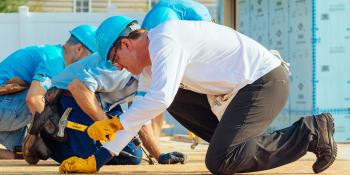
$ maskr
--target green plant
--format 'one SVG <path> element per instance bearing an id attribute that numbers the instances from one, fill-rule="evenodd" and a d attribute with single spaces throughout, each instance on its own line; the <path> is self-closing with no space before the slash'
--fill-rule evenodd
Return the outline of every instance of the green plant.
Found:
<path id="1" fill-rule="evenodd" d="M 5 13 L 17 12 L 18 11 L 18 7 L 22 5 L 25 5 L 27 2 L 27 0 L 0 0 L 0 12 Z"/>

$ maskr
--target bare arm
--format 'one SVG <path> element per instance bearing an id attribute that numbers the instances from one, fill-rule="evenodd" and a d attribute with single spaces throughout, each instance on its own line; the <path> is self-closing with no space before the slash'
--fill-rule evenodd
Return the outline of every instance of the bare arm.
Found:
<path id="1" fill-rule="evenodd" d="M 158 142 L 159 140 L 159 138 L 162 130 L 162 126 L 164 121 L 164 113 L 159 114 L 157 117 L 156 117 L 151 120 L 152 124 L 152 128 L 155 136 Z"/>
<path id="2" fill-rule="evenodd" d="M 95 121 L 108 119 L 108 118 L 102 108 L 96 97 L 94 92 L 90 91 L 80 80 L 74 79 L 68 87 L 68 89 L 71 93 L 77 103 L 84 112 L 89 115 L 90 118 Z"/>
<path id="3" fill-rule="evenodd" d="M 144 125 L 139 132 L 139 135 L 141 140 L 143 144 L 143 145 L 152 156 L 158 160 L 160 155 L 160 149 L 159 145 L 158 138 L 156 138 L 153 132 L 152 126 L 150 125 Z"/>
<path id="4" fill-rule="evenodd" d="M 44 108 L 45 103 L 44 102 L 43 97 L 46 92 L 46 91 L 41 85 L 39 81 L 33 80 L 28 91 L 28 93 L 26 97 L 26 102 L 29 109 L 33 116 L 34 116 L 35 112 L 42 112 Z"/>

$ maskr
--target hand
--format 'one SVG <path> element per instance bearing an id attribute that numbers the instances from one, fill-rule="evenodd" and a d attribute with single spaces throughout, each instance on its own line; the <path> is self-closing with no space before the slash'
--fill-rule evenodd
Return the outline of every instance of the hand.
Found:
<path id="1" fill-rule="evenodd" d="M 100 147 L 106 143 L 107 141 L 112 140 L 115 138 L 116 134 L 114 133 L 115 134 L 108 135 L 108 137 L 106 138 L 110 139 L 106 141 L 102 140 L 97 140 L 99 141 L 99 145 Z M 96 143 L 98 143 L 97 141 Z"/>
<path id="2" fill-rule="evenodd" d="M 124 129 L 118 117 L 113 117 L 112 119 L 106 120 L 97 121 L 92 124 L 87 130 L 87 132 L 90 138 L 91 138 L 94 140 L 106 141 L 110 141 L 113 139 L 113 135 L 114 135 L 116 131 Z"/>
<path id="3" fill-rule="evenodd" d="M 178 152 L 171 152 L 169 153 L 164 153 L 159 156 L 159 158 L 158 163 L 163 164 L 175 164 L 179 163 L 184 164 L 185 161 L 187 157 L 185 154 Z"/>
<path id="4" fill-rule="evenodd" d="M 91 156 L 86 159 L 78 158 L 80 157 L 73 156 L 63 161 L 59 168 L 59 172 L 62 173 L 95 173 L 97 172 L 96 167 L 96 161 L 95 156 Z"/>
<path id="5" fill-rule="evenodd" d="M 11 83 L 8 84 L 0 85 L 0 95 L 6 95 L 16 93 L 28 88 L 27 86 L 23 86 L 19 84 Z"/>

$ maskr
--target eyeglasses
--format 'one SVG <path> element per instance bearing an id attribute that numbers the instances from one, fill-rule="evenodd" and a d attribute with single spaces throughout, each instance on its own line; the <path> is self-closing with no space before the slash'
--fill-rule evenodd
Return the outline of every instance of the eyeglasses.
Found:
<path id="1" fill-rule="evenodd" d="M 117 46 L 116 45 L 112 46 L 115 48 L 114 55 L 113 53 L 113 57 L 111 57 L 111 60 L 113 64 L 117 63 L 114 61 L 116 61 L 117 53 Z"/>
<path id="2" fill-rule="evenodd" d="M 115 50 L 114 53 L 112 57 L 110 57 L 110 59 L 113 65 L 119 69 L 117 70 L 123 70 L 124 67 L 123 66 L 119 64 L 118 59 L 119 61 L 119 57 L 117 56 L 117 52 L 118 48 L 117 45 L 112 46 L 116 49 Z"/>

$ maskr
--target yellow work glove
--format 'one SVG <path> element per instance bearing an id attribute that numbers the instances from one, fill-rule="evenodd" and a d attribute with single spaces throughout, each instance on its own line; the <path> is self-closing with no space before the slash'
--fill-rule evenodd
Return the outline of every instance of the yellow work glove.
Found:
<path id="1" fill-rule="evenodd" d="M 62 173 L 93 173 L 97 172 L 96 167 L 96 160 L 94 155 L 92 156 L 91 156 L 86 159 L 84 159 L 74 156 L 67 159 L 62 162 L 59 168 L 59 172 Z"/>
<path id="2" fill-rule="evenodd" d="M 113 136 L 113 133 L 114 135 L 116 131 L 124 129 L 118 117 L 113 117 L 112 119 L 106 120 L 97 121 L 92 124 L 87 130 L 87 132 L 90 138 L 91 138 L 94 140 L 107 141 L 111 141 Z"/>
<path id="3" fill-rule="evenodd" d="M 113 140 L 115 138 L 115 134 L 112 134 L 108 136 L 109 141 L 110 140 Z M 102 145 L 106 143 L 108 141 L 99 140 L 100 144 Z"/>

